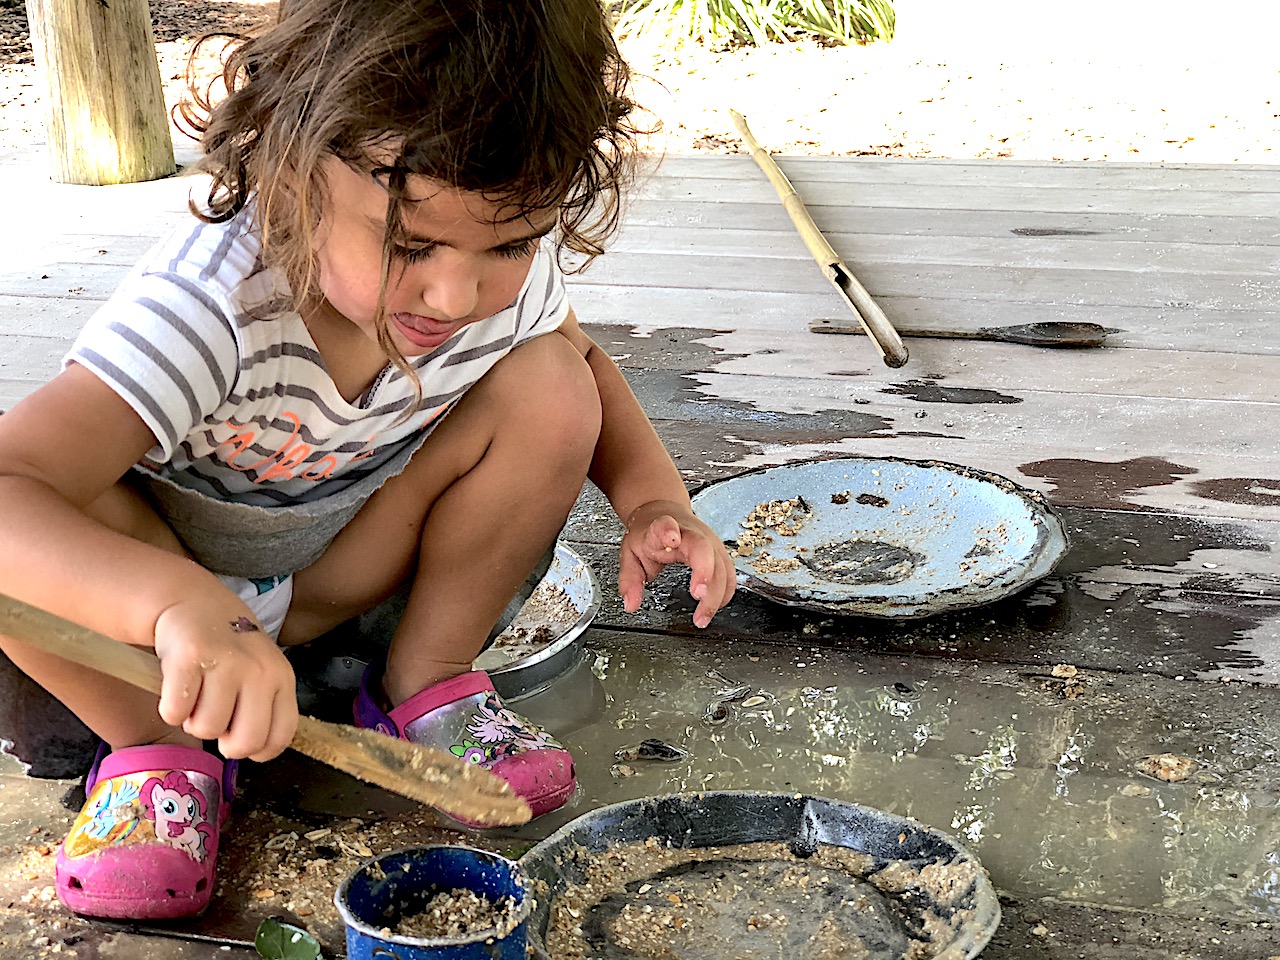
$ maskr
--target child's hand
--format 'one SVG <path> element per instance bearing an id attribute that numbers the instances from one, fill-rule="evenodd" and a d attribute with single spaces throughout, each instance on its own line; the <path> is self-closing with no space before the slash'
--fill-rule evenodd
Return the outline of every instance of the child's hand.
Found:
<path id="1" fill-rule="evenodd" d="M 291 743 L 298 717 L 294 671 L 282 652 L 234 597 L 212 597 L 182 602 L 166 609 L 156 621 L 155 650 L 161 662 L 163 679 L 159 710 L 162 720 L 202 740 L 217 739 L 221 753 L 228 758 L 248 757 L 262 762 L 278 755 Z"/>
<path id="2" fill-rule="evenodd" d="M 635 510 L 627 521 L 627 531 L 622 542 L 620 560 L 619 589 L 626 611 L 634 613 L 639 609 L 646 584 L 655 579 L 667 565 L 678 561 L 691 569 L 690 593 L 698 601 L 693 618 L 695 626 L 706 627 L 716 612 L 728 603 L 736 588 L 736 577 L 734 565 L 724 545 L 712 530 L 694 515 L 689 507 L 670 501 L 652 501 Z"/>

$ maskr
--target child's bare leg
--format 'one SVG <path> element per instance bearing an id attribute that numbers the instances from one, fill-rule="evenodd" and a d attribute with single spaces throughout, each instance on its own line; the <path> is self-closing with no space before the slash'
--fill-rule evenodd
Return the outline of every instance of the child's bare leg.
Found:
<path id="1" fill-rule="evenodd" d="M 114 749 L 152 743 L 199 745 L 199 741 L 178 728 L 169 727 L 158 715 L 158 697 L 123 682 L 1 636 L 0 647 L 15 665 L 71 710 L 83 722 Z M 87 508 L 86 513 L 113 529 L 178 554 L 186 554 L 172 531 L 137 492 L 120 482 Z"/>
<path id="2" fill-rule="evenodd" d="M 407 579 L 413 583 L 408 606 L 391 646 L 383 687 L 395 705 L 430 685 L 468 670 L 508 600 L 561 528 L 584 482 L 599 433 L 601 408 L 594 380 L 584 359 L 565 338 L 553 334 L 538 338 L 514 350 L 467 393 L 424 444 L 407 469 L 380 489 L 316 564 L 296 576 L 294 602 L 282 634 L 282 642 L 301 642 L 374 605 Z"/>

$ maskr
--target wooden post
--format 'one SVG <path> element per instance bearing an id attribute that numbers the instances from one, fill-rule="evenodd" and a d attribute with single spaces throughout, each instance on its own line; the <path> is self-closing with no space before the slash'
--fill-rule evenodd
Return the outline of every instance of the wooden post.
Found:
<path id="1" fill-rule="evenodd" d="M 176 172 L 169 120 L 165 107 L 147 0 L 26 0 L 33 46 L 43 79 L 52 178 L 60 182 L 99 185 L 154 180 Z"/>

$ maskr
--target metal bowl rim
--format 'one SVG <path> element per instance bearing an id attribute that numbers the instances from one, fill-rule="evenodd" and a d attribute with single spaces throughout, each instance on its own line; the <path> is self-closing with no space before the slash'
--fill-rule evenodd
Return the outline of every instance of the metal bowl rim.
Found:
<path id="1" fill-rule="evenodd" d="M 589 590 L 588 602 L 576 621 L 561 635 L 543 648 L 495 669 L 485 670 L 491 676 L 508 676 L 537 665 L 558 655 L 577 641 L 597 615 L 602 601 L 599 582 L 590 564 L 575 551 L 562 542 L 557 542 L 555 550 L 556 560 L 567 563 L 577 563 L 585 571 Z"/>
<path id="2" fill-rule="evenodd" d="M 562 826 L 523 854 L 517 862 L 524 868 L 527 861 L 540 861 L 544 854 L 567 842 L 588 825 L 590 820 L 609 813 L 621 813 L 658 802 L 677 802 L 685 805 L 709 797 L 732 799 L 736 797 L 767 798 L 807 805 L 814 803 L 833 808 L 843 808 L 860 812 L 929 834 L 954 850 L 955 855 L 975 863 L 979 868 L 974 888 L 973 915 L 967 930 L 946 944 L 934 960 L 970 960 L 981 953 L 999 926 L 1002 916 L 998 895 L 987 871 L 979 859 L 969 848 L 949 834 L 914 819 L 855 802 L 796 792 L 749 790 L 723 790 L 651 795 L 601 806 L 580 815 Z M 532 941 L 542 941 L 545 932 L 531 922 L 528 931 Z M 583 847 L 594 854 L 606 848 L 594 849 L 584 842 Z M 533 880 L 532 870 L 526 870 L 526 879 Z M 554 889 L 548 896 L 547 908 L 554 897 Z"/>

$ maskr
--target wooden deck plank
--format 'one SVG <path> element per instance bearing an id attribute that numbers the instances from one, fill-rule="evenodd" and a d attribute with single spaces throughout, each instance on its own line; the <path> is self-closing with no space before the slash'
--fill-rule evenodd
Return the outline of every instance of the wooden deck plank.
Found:
<path id="1" fill-rule="evenodd" d="M 830 231 L 825 235 L 850 266 L 872 263 L 891 265 L 1003 266 L 1043 270 L 1071 269 L 1152 274 L 1274 275 L 1280 268 L 1280 252 L 1266 244 L 1218 244 L 1213 250 L 1194 242 L 1084 237 L 1018 237 L 1003 229 L 971 234 L 914 236 L 910 234 Z M 620 254 L 687 256 L 704 260 L 709 269 L 716 269 L 722 260 L 778 259 L 808 264 L 811 259 L 794 229 L 753 229 L 641 223 L 629 223 L 613 241 L 601 264 Z M 130 267 L 155 243 L 151 237 L 90 234 L 70 234 L 41 244 L 27 245 L 15 256 L 12 252 L 5 262 L 8 274 L 18 273 L 21 265 L 82 264 Z M 589 280 L 597 271 L 590 267 L 583 277 Z"/>
<path id="2" fill-rule="evenodd" d="M 628 367 L 651 415 L 665 423 L 664 434 L 679 437 L 681 425 L 708 419 L 698 403 L 712 404 L 710 418 L 723 421 L 723 433 L 741 436 L 706 462 L 680 461 L 695 479 L 704 479 L 763 463 L 840 453 L 948 459 L 1001 472 L 1066 502 L 1078 502 L 1078 484 L 1059 497 L 1050 478 L 1025 474 L 1024 465 L 1045 460 L 1062 461 L 1060 469 L 1091 462 L 1121 462 L 1154 458 L 1180 465 L 1187 479 L 1139 491 L 1132 503 L 1220 516 L 1274 516 L 1280 502 L 1280 481 L 1271 450 L 1269 425 L 1277 420 L 1277 381 L 1256 365 L 1236 382 L 1256 384 L 1257 396 L 1219 396 L 1207 378 L 1200 389 L 1174 397 L 1152 396 L 1162 379 L 1158 370 L 1149 379 L 1127 378 L 1122 353 L 1102 351 L 1114 358 L 1106 370 L 1086 373 L 1095 362 L 1082 352 L 1055 356 L 1051 371 L 999 363 L 997 346 L 986 349 L 995 379 L 953 361 L 950 371 L 941 363 L 923 380 L 906 371 L 869 370 L 860 376 L 823 375 L 776 353 L 771 365 L 759 354 L 691 370 L 675 361 L 678 388 L 693 396 L 663 395 L 656 390 L 672 388 L 670 378 L 652 377 L 652 360 L 631 357 L 605 338 L 607 346 Z M 10 403 L 56 371 L 67 344 L 57 337 L 6 337 L 9 348 L 0 373 L 3 400 Z M 1211 489 L 1239 476 L 1252 479 L 1238 490 L 1251 503 L 1237 504 L 1187 495 L 1194 488 Z M 743 432 L 733 412 L 747 421 L 775 418 L 777 431 Z M 1212 357 L 1219 363 L 1205 374 L 1230 384 L 1234 370 L 1225 357 Z M 777 369 L 797 365 L 804 371 L 778 377 Z M 1165 370 L 1178 368 L 1172 358 Z"/>
<path id="3" fill-rule="evenodd" d="M 858 276 L 892 319 L 908 324 L 956 324 L 959 328 L 1050 319 L 1093 320 L 1137 336 L 1116 338 L 1117 344 L 1154 347 L 1187 346 L 1266 352 L 1275 348 L 1260 322 L 1275 314 L 1280 300 L 1280 280 L 1260 274 L 1209 274 L 1103 270 L 892 262 L 857 264 Z M 682 255 L 620 252 L 608 255 L 572 281 L 582 316 L 601 322 L 695 323 L 721 327 L 729 323 L 776 329 L 803 329 L 815 318 L 843 314 L 846 309 L 809 260 L 798 259 L 703 258 Z M 57 262 L 0 274 L 0 294 L 13 297 L 106 299 L 116 287 L 125 270 L 117 264 Z M 1174 330 L 1186 340 L 1163 335 Z"/>
<path id="4" fill-rule="evenodd" d="M 728 332 L 681 328 L 636 331 L 633 327 L 585 324 L 585 328 L 623 368 L 674 369 L 687 373 L 696 371 L 839 381 L 862 378 L 881 384 L 883 390 L 936 382 L 942 402 L 980 402 L 983 396 L 1027 391 L 1089 393 L 1121 403 L 1133 396 L 1160 396 L 1175 399 L 1239 400 L 1280 403 L 1280 357 L 1245 354 L 1188 353 L 1170 350 L 1050 350 L 962 340 L 907 339 L 912 356 L 907 366 L 896 370 L 883 366 L 864 336 L 797 336 L 795 331 L 777 332 L 744 329 Z M 689 348 L 690 343 L 706 348 L 698 353 Z M 1194 367 L 1194 378 L 1185 374 Z"/>
<path id="5" fill-rule="evenodd" d="M 702 484 L 756 467 L 811 458 L 852 455 L 937 459 L 992 471 L 1046 493 L 1052 502 L 1122 510 L 1159 510 L 1193 516 L 1280 520 L 1280 467 L 1274 454 L 1274 423 L 1280 415 L 1278 403 L 1058 392 L 1041 389 L 998 391 L 965 380 L 884 382 L 872 376 L 814 380 L 805 377 L 724 373 L 696 352 L 686 369 L 631 368 L 626 374 L 688 481 Z"/>
<path id="6" fill-rule="evenodd" d="M 878 262 L 860 262 L 855 273 L 870 293 L 876 298 L 937 297 L 989 304 L 1037 302 L 1099 307 L 1120 306 L 1175 307 L 1208 311 L 1252 311 L 1268 313 L 1280 310 L 1280 276 L 1252 274 L 1168 273 L 1070 268 L 1051 269 L 999 265 Z M 830 289 L 816 265 L 809 259 L 706 258 L 646 252 L 609 253 L 576 279 L 575 286 L 608 286 L 629 290 L 634 302 L 638 291 L 657 288 L 774 294 L 812 294 Z M 27 270 L 0 273 L 0 295 L 47 297 L 80 296 L 106 300 L 117 286 L 125 271 L 113 264 L 53 262 Z"/>
<path id="7" fill-rule="evenodd" d="M 12 335 L 43 336 L 59 338 L 69 343 L 76 335 L 83 325 L 102 304 L 99 300 L 72 296 L 52 297 L 10 296 L 0 295 L 0 336 L 7 337 Z"/>
<path id="8" fill-rule="evenodd" d="M 967 184 L 907 183 L 888 181 L 873 184 L 823 181 L 805 182 L 802 197 L 806 204 L 851 207 L 919 207 L 954 210 L 1004 210 L 1047 213 L 1086 211 L 1140 215 L 1193 215 L 1273 217 L 1280 213 L 1280 188 L 1233 191 L 1171 187 L 1163 190 L 1103 189 L 1093 186 L 1056 187 L 1041 185 L 1034 187 L 983 183 Z M 644 182 L 636 195 L 647 199 L 716 202 L 777 202 L 771 187 L 761 174 L 752 180 L 739 176 L 701 179 L 657 177 Z"/>
<path id="9" fill-rule="evenodd" d="M 684 454 L 675 460 L 687 482 L 694 485 L 724 479 L 748 470 L 785 463 L 846 456 L 885 457 L 953 463 L 988 471 L 1045 494 L 1051 503 L 1117 511 L 1159 511 L 1174 515 L 1208 519 L 1270 521 L 1280 518 L 1280 474 L 1271 457 L 1172 454 L 1126 443 L 1126 449 L 1055 445 L 1007 440 L 957 438 L 949 440 L 903 433 L 885 437 L 849 437 L 805 440 L 779 432 L 778 436 L 729 427 L 729 432 L 709 452 Z M 655 424 L 667 445 L 676 450 L 682 433 L 704 438 L 707 431 L 686 420 L 656 419 Z M 1179 476 L 1152 480 L 1149 473 L 1163 471 Z"/>
<path id="10" fill-rule="evenodd" d="M 875 297 L 934 296 L 975 299 L 992 304 L 1007 300 L 1057 302 L 1104 306 L 1181 305 L 1210 310 L 1274 310 L 1280 303 L 1280 276 L 1260 274 L 1174 273 L 1091 269 L 1072 266 L 1051 269 L 990 264 L 913 263 L 861 261 L 854 271 L 865 288 Z M 703 258 L 669 254 L 617 252 L 602 256 L 578 281 L 583 284 L 607 284 L 635 288 L 653 286 L 713 290 L 807 293 L 823 289 L 827 282 L 813 262 L 807 259 Z M 0 283 L 0 291 L 12 292 L 11 281 Z"/>
<path id="11" fill-rule="evenodd" d="M 70 341 L 57 337 L 30 336 L 19 334 L 2 334 L 5 352 L 0 360 L 0 383 L 32 390 L 57 373 L 61 359 L 70 347 Z"/>
<path id="12" fill-rule="evenodd" d="M 1131 191 L 1152 191 L 1189 188 L 1222 193 L 1280 190 L 1280 169 L 1273 165 L 1258 164 L 1222 165 L 1122 162 L 997 161 L 993 162 L 940 158 L 934 159 L 803 156 L 774 153 L 774 160 L 793 183 L 891 183 L 925 185 L 997 185 L 1005 187 L 1054 188 L 1074 189 L 1083 186 Z M 664 157 L 650 176 L 690 180 L 737 178 L 748 180 L 763 176 L 747 154 L 694 156 L 674 154 Z"/>
<path id="13" fill-rule="evenodd" d="M 1041 241 L 1046 231 L 1056 231 L 1067 238 L 1096 236 L 1156 242 L 1193 242 L 1204 246 L 1280 245 L 1280 223 L 1268 217 L 1107 213 L 1078 209 L 1054 214 L 1022 211 L 955 210 L 906 207 L 869 207 L 829 206 L 809 202 L 806 206 L 821 230 L 831 233 L 862 233 L 887 236 L 1021 236 L 1029 245 Z M 706 229 L 789 230 L 789 222 L 775 197 L 757 202 L 716 203 L 712 201 L 635 200 L 627 206 L 626 226 L 647 225 L 687 226 Z"/>
<path id="14" fill-rule="evenodd" d="M 913 390 L 860 378 L 820 381 L 782 376 L 749 376 L 711 371 L 689 373 L 681 378 L 684 389 L 706 400 L 739 403 L 743 408 L 787 414 L 815 414 L 821 411 L 851 411 L 885 418 L 884 434 L 905 430 L 954 431 L 967 440 L 992 441 L 1012 438 L 1012 431 L 1021 431 L 1021 442 L 1070 447 L 1081 433 L 1072 427 L 1085 424 L 1091 445 L 1114 449 L 1157 443 L 1162 452 L 1184 451 L 1186 455 L 1248 456 L 1250 448 L 1265 458 L 1272 455 L 1280 409 L 1278 403 L 1135 396 L 1120 399 L 1108 394 L 1026 390 L 976 403 L 936 403 L 913 396 Z M 688 406 L 689 400 L 654 398 L 653 416 L 663 416 L 671 406 Z"/>
<path id="15" fill-rule="evenodd" d="M 1091 305 L 1068 301 L 1022 300 L 989 301 L 974 297 L 880 296 L 875 299 L 895 325 L 964 330 L 1007 324 L 1053 321 L 1098 323 L 1117 332 L 1108 341 L 1111 345 L 1144 349 L 1266 354 L 1280 353 L 1280 340 L 1271 333 L 1277 321 L 1280 307 L 1251 309 L 1191 308 L 1191 304 L 1147 305 Z M 744 329 L 773 331 L 779 333 L 806 331 L 815 318 L 848 316 L 848 307 L 833 290 L 796 293 L 647 286 L 641 287 L 589 284 L 579 277 L 570 287 L 579 318 L 602 324 L 627 324 L 647 327 L 694 326 L 717 330 Z"/>
<path id="16" fill-rule="evenodd" d="M 976 236 L 931 235 L 927 237 L 826 231 L 826 239 L 851 268 L 867 263 L 966 266 L 1001 266 L 1045 270 L 1067 269 L 1152 274 L 1273 275 L 1280 270 L 1280 251 L 1271 246 L 1235 244 L 1213 247 L 1193 242 L 1132 240 L 1114 237 L 1023 237 L 1000 234 Z M 813 262 L 799 235 L 794 229 L 741 229 L 629 224 L 622 230 L 600 262 L 622 253 L 697 257 L 714 270 L 726 259 L 752 260 L 773 259 Z"/>

